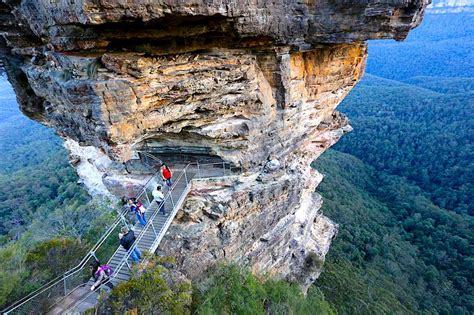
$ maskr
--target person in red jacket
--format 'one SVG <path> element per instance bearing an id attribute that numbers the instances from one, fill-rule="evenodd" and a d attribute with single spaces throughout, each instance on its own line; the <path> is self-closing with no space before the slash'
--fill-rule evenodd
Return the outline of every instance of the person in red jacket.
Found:
<path id="1" fill-rule="evenodd" d="M 166 164 L 163 164 L 161 167 L 161 173 L 163 180 L 169 188 L 170 190 L 172 186 L 172 175 L 171 171 Z"/>

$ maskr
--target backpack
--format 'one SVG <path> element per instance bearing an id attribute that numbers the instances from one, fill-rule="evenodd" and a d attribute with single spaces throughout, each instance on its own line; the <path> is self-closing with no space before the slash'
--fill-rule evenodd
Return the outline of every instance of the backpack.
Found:
<path id="1" fill-rule="evenodd" d="M 141 202 L 137 202 L 136 207 L 137 205 L 137 209 L 140 214 L 144 214 L 146 210 L 146 209 L 142 203 Z"/>
<path id="2" fill-rule="evenodd" d="M 96 273 L 96 276 L 99 277 L 101 271 L 104 271 L 106 275 L 110 277 L 113 273 L 113 271 L 111 267 L 107 264 L 103 265 L 101 265 L 98 269 Z"/>

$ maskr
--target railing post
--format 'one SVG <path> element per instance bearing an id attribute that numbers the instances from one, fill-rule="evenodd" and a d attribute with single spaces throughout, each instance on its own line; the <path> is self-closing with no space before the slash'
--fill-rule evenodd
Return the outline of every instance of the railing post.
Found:
<path id="1" fill-rule="evenodd" d="M 129 226 L 128 225 L 127 221 L 125 217 L 121 212 L 120 217 L 122 222 L 125 226 Z"/>
<path id="2" fill-rule="evenodd" d="M 225 162 L 224 161 L 222 162 L 223 166 L 223 176 L 225 176 Z"/>
<path id="3" fill-rule="evenodd" d="M 184 169 L 184 174 L 186 183 L 186 187 L 188 185 L 187 170 L 187 168 Z"/>
<path id="4" fill-rule="evenodd" d="M 198 161 L 197 163 L 197 171 L 199 179 L 201 177 L 200 170 L 200 166 Z"/>
<path id="5" fill-rule="evenodd" d="M 155 238 L 157 235 L 154 225 L 153 221 L 151 221 L 151 225 L 153 229 L 154 235 L 155 233 Z"/>
<path id="6" fill-rule="evenodd" d="M 172 205 L 172 206 L 173 211 L 175 206 L 174 202 L 173 197 L 171 192 L 169 192 Z"/>
<path id="7" fill-rule="evenodd" d="M 64 294 L 65 297 L 67 294 L 66 278 L 67 277 L 64 277 L 63 280 Z"/>
<path id="8" fill-rule="evenodd" d="M 148 203 L 148 207 L 151 207 L 152 205 L 149 199 L 149 197 L 145 186 L 145 190 L 144 193 L 146 197 L 146 199 Z"/>

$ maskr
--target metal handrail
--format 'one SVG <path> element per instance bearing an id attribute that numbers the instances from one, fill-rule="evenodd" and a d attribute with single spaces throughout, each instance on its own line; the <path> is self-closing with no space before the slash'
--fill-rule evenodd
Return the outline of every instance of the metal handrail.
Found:
<path id="1" fill-rule="evenodd" d="M 114 274 L 116 275 L 123 265 L 123 263 L 127 261 L 131 254 L 133 249 L 137 247 L 139 242 L 143 237 L 148 229 L 153 223 L 153 221 L 158 214 L 160 209 L 165 203 L 168 199 L 172 198 L 172 192 L 183 176 L 187 169 L 191 163 L 189 163 L 182 171 L 178 177 L 175 181 L 170 190 L 167 194 L 163 201 L 159 204 L 158 209 L 153 215 L 149 218 L 147 223 L 139 235 L 136 239 L 133 245 L 128 252 L 124 256 L 119 264 L 119 266 Z M 168 217 L 166 221 L 167 222 L 172 218 L 175 213 L 179 210 L 178 207 L 173 207 L 173 211 Z M 180 197 L 184 194 L 184 190 Z M 188 181 L 186 187 L 189 185 Z"/>
<path id="2" fill-rule="evenodd" d="M 160 172 L 160 170 L 156 170 L 158 171 L 155 171 L 145 184 L 143 185 L 135 197 L 137 199 L 139 199 L 143 194 L 146 190 L 146 188 L 152 181 L 155 178 L 156 174 Z"/>
<path id="3" fill-rule="evenodd" d="M 33 299 L 43 293 L 57 284 L 64 281 L 69 277 L 73 275 L 82 270 L 89 259 L 94 256 L 92 254 L 101 246 L 123 219 L 125 214 L 130 210 L 126 209 L 119 213 L 113 223 L 104 233 L 99 239 L 92 247 L 78 264 L 66 271 L 61 275 L 56 277 L 24 297 L 18 300 L 2 311 L 2 314 L 7 314 L 13 311 L 29 301 Z M 135 198 L 139 199 L 146 191 L 146 187 L 150 184 L 155 177 L 159 170 L 153 173 L 153 174 L 141 188 Z"/>
<path id="4" fill-rule="evenodd" d="M 200 164 L 197 162 L 191 162 L 186 165 L 178 176 L 171 188 L 162 202 L 158 206 L 157 210 L 151 216 L 132 246 L 122 258 L 114 271 L 114 275 L 109 278 L 99 286 L 92 291 L 88 292 L 85 296 L 71 305 L 72 306 L 67 309 L 70 310 L 81 304 L 104 285 L 108 283 L 117 276 L 125 265 L 129 267 L 128 260 L 132 254 L 133 250 L 137 248 L 139 241 L 145 236 L 151 225 L 154 230 L 153 222 L 159 212 L 159 210 L 170 197 L 173 205 L 173 210 L 167 218 L 164 224 L 158 234 L 153 242 L 150 247 L 152 251 L 158 246 L 168 229 L 172 221 L 181 207 L 181 205 L 190 190 L 192 179 L 188 180 L 186 172 L 191 165 L 197 165 L 198 177 L 202 178 L 199 172 L 200 166 L 213 165 L 223 165 L 223 176 L 225 176 L 225 165 L 228 164 L 230 173 L 232 174 L 232 168 L 229 163 L 223 162 Z M 180 195 L 176 204 L 173 200 L 172 192 L 183 177 L 183 175 L 186 182 L 186 187 Z M 109 264 L 113 256 L 120 250 L 120 245 L 108 261 Z M 155 205 L 154 198 L 150 204 L 151 205 Z M 143 261 L 140 263 L 144 263 L 147 261 Z"/>
<path id="5" fill-rule="evenodd" d="M 149 218 L 147 223 L 139 235 L 130 249 L 126 253 L 119 263 L 115 271 L 113 276 L 108 278 L 106 281 L 92 291 L 87 293 L 84 297 L 75 303 L 70 309 L 75 307 L 83 302 L 88 298 L 94 293 L 99 290 L 101 286 L 106 284 L 116 277 L 124 266 L 128 265 L 128 261 L 133 251 L 138 245 L 140 241 L 146 233 L 148 229 L 153 223 L 153 221 L 158 214 L 160 208 L 164 205 L 166 201 L 170 198 L 172 199 L 172 192 L 181 179 L 185 173 L 187 169 L 192 163 L 188 163 L 184 169 L 181 172 L 164 199 L 158 206 L 157 211 Z M 171 222 L 172 218 L 173 219 L 180 207 L 173 207 L 173 211 L 167 218 L 166 222 Z M 180 194 L 180 200 L 184 195 L 188 195 L 186 189 Z M 160 235 L 166 232 L 166 230 L 164 227 L 159 234 Z M 190 181 L 187 181 L 186 188 L 190 185 Z M 115 253 L 120 249 L 119 245 Z M 109 264 L 113 256 L 113 254 L 109 260 Z M 155 242 L 151 245 L 153 246 Z M 155 201 L 155 199 L 152 200 Z"/>
<path id="6" fill-rule="evenodd" d="M 152 215 L 136 240 L 130 251 L 124 255 L 117 268 L 115 275 L 122 269 L 124 265 L 128 265 L 128 261 L 132 251 L 138 244 L 150 227 L 153 223 L 153 221 L 157 216 L 162 205 L 170 198 L 173 205 L 173 210 L 158 233 L 154 232 L 156 237 L 151 246 L 152 249 L 159 244 L 180 207 L 176 207 L 171 192 L 182 179 L 184 175 L 186 182 L 186 186 L 184 190 L 180 195 L 177 204 L 178 205 L 183 201 L 189 190 L 191 181 L 187 178 L 186 173 L 191 165 L 197 165 L 197 178 L 205 178 L 200 171 L 200 167 L 212 165 L 222 165 L 223 169 L 223 175 L 226 176 L 226 165 L 229 165 L 229 170 L 231 174 L 233 173 L 231 163 L 223 162 L 200 164 L 197 162 L 188 163 L 181 171 L 170 190 L 163 201 Z M 2 312 L 7 314 L 15 310 L 26 303 L 30 301 L 47 290 L 64 281 L 64 285 L 66 285 L 66 280 L 81 271 L 82 271 L 88 260 L 93 256 L 93 252 L 99 248 L 111 234 L 122 220 L 124 214 L 129 210 L 124 210 L 114 222 L 114 223 L 101 237 L 98 241 L 77 266 L 67 271 L 62 275 L 54 279 L 15 303 Z M 156 177 L 159 170 L 154 173 L 142 187 L 136 196 L 137 200 L 147 193 L 148 187 Z M 87 281 L 73 288 L 68 293 L 66 290 L 59 300 L 56 300 L 53 304 L 49 306 L 50 308 L 62 301 L 79 287 L 85 285 Z M 155 199 L 150 202 L 148 199 L 150 209 L 156 204 Z M 115 256 L 120 247 L 119 246 L 109 260 Z M 74 306 L 83 301 L 83 298 L 79 301 L 74 303 Z M 85 298 L 89 297 L 94 291 L 91 291 Z M 108 279 L 115 278 L 115 276 Z"/>
<path id="7" fill-rule="evenodd" d="M 162 166 L 163 162 L 163 161 L 154 155 L 142 150 L 137 150 L 136 152 L 142 155 L 147 158 L 151 158 L 153 160 L 161 164 Z M 151 165 L 147 162 L 144 162 L 147 164 L 152 167 L 154 166 L 152 165 Z"/>
<path id="8" fill-rule="evenodd" d="M 117 275 L 123 266 L 125 264 L 126 264 L 131 254 L 131 252 L 138 244 L 138 243 L 142 238 L 144 234 L 152 223 L 159 211 L 158 211 L 165 202 L 170 198 L 171 194 L 171 190 L 170 190 L 163 201 L 159 206 L 157 211 L 149 218 L 147 223 L 139 235 L 131 249 L 120 261 L 118 266 L 114 272 L 114 274 Z M 100 288 L 100 286 L 99 287 L 85 295 L 81 300 L 75 302 L 73 306 L 77 305 L 81 303 Z M 174 189 L 176 185 L 182 177 L 185 171 L 189 165 L 187 165 L 181 172 L 177 179 L 171 188 Z M 118 246 L 114 253 L 111 256 L 108 262 L 110 264 L 111 260 L 120 249 L 120 246 Z M 103 283 L 101 285 L 103 285 L 109 282 L 112 278 L 116 278 L 113 276 Z M 79 285 L 74 289 L 76 289 L 87 284 L 87 282 Z M 75 290 L 71 290 L 71 292 L 63 297 L 62 300 Z M 154 205 L 153 201 L 155 201 L 154 198 L 150 204 Z M 51 306 L 57 305 L 58 301 Z M 151 208 L 152 206 L 148 207 Z"/>
<path id="9" fill-rule="evenodd" d="M 117 227 L 121 220 L 121 216 L 128 210 L 125 210 L 121 213 L 120 213 L 114 222 L 94 245 L 77 265 L 70 269 L 64 272 L 62 275 L 58 276 L 34 291 L 30 293 L 13 304 L 6 309 L 2 311 L 3 314 L 7 314 L 16 309 L 25 303 L 42 293 L 56 284 L 64 280 L 68 276 L 75 273 L 83 268 L 88 259 L 91 257 L 91 253 L 95 252 L 103 243 L 113 230 Z"/>

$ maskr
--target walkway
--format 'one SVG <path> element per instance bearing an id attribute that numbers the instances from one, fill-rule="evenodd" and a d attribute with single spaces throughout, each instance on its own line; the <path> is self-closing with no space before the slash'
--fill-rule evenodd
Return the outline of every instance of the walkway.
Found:
<path id="1" fill-rule="evenodd" d="M 146 216 L 148 221 L 145 227 L 138 223 L 134 225 L 133 229 L 137 238 L 136 244 L 142 253 L 146 251 L 155 252 L 176 214 L 181 207 L 191 187 L 191 179 L 196 178 L 220 177 L 234 174 L 227 163 L 202 164 L 192 163 L 181 167 L 177 166 L 173 169 L 174 175 L 173 189 L 165 194 L 165 206 L 167 217 L 158 212 L 159 206 L 152 198 L 151 193 L 158 183 L 161 183 L 161 177 L 158 173 L 146 184 L 138 198 L 147 208 Z M 39 313 L 43 310 L 50 314 L 77 314 L 96 306 L 101 289 L 109 289 L 104 285 L 94 291 L 89 290 L 93 283 L 88 270 L 88 264 L 93 259 L 89 253 L 80 265 L 67 272 L 64 276 L 47 284 L 42 290 L 37 290 L 3 314 L 29 313 L 35 310 Z M 111 258 L 107 261 L 114 271 L 110 281 L 115 285 L 128 280 L 131 274 L 130 269 L 131 261 L 129 255 L 120 245 L 114 253 L 106 256 Z M 117 219 L 115 223 L 93 248 L 94 252 L 102 250 L 107 252 L 107 243 L 118 244 L 118 231 L 125 221 L 123 214 L 121 219 Z M 51 307 L 51 300 L 56 300 Z"/>

